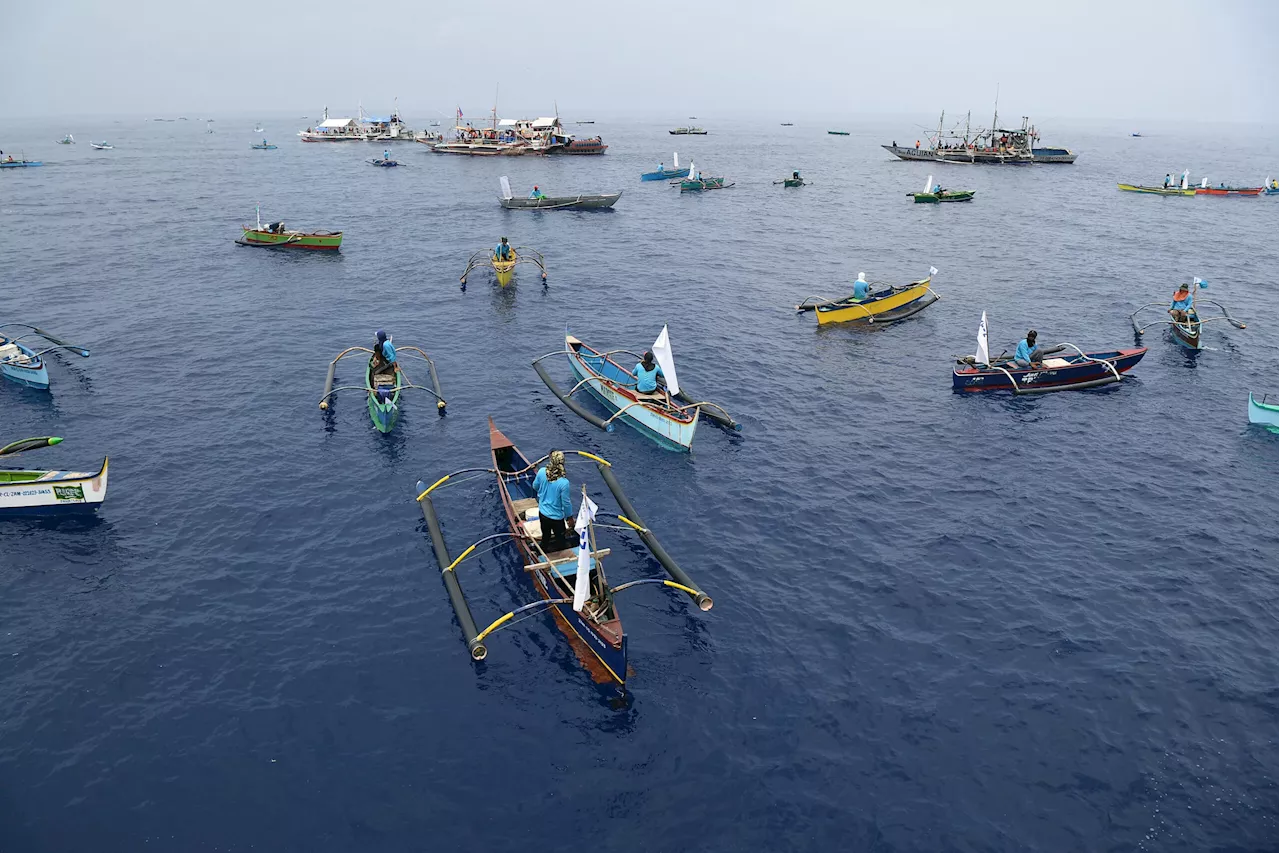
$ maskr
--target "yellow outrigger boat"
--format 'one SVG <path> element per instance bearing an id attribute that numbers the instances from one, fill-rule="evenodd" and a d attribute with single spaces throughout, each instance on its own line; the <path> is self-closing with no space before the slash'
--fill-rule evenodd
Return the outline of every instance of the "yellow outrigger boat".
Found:
<path id="1" fill-rule="evenodd" d="M 477 268 L 492 268 L 497 285 L 504 288 L 512 282 L 516 266 L 520 264 L 532 264 L 539 269 L 543 282 L 547 280 L 547 272 L 543 256 L 538 252 L 528 247 L 512 247 L 504 260 L 493 249 L 485 249 L 475 252 L 471 257 L 460 279 L 462 287 L 465 291 L 468 275 Z"/>
<path id="2" fill-rule="evenodd" d="M 923 310 L 941 298 L 931 287 L 932 278 L 938 272 L 931 267 L 929 277 L 901 286 L 895 286 L 873 291 L 860 300 L 852 296 L 842 299 L 810 303 L 809 298 L 795 308 L 799 312 L 814 311 L 819 325 L 848 322 L 877 323 L 890 323 L 907 318 Z"/>

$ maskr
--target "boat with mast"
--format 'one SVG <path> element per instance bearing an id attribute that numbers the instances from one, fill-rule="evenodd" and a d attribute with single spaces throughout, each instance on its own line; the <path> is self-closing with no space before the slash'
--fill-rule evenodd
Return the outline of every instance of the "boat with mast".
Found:
<path id="1" fill-rule="evenodd" d="M 1070 149 L 1038 146 L 1040 135 L 1027 116 L 1023 116 L 1021 126 L 1016 128 L 1001 127 L 998 112 L 998 89 L 996 104 L 990 129 L 971 129 L 970 114 L 966 114 L 963 134 L 958 133 L 958 125 L 948 131 L 945 127 L 945 110 L 941 114 L 937 128 L 928 138 L 928 146 L 900 146 L 895 142 L 881 147 L 900 159 L 969 164 L 1019 165 L 1026 164 L 1072 164 L 1078 155 Z"/>

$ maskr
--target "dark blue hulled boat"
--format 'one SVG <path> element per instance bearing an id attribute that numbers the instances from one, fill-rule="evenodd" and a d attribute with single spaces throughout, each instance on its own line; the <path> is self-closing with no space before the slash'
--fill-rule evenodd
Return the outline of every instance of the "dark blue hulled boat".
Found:
<path id="1" fill-rule="evenodd" d="M 1071 348 L 1076 350 L 1075 354 L 1064 357 L 1046 357 L 1036 366 L 1028 368 L 1019 367 L 1011 360 L 996 359 L 994 364 L 977 363 L 973 356 L 959 360 L 953 372 L 953 390 L 966 392 L 1000 390 L 1011 390 L 1016 394 L 1039 393 L 1066 390 L 1076 390 L 1119 382 L 1124 374 L 1138 363 L 1148 351 L 1145 347 L 1140 347 L 1101 352 L 1085 353 L 1069 344 L 1062 344 L 1057 349 Z"/>
<path id="2" fill-rule="evenodd" d="M 678 153 L 673 153 L 673 168 L 669 169 L 660 169 L 656 171 L 642 174 L 641 181 L 656 181 L 677 178 L 685 178 L 689 176 L 690 172 L 689 168 L 680 168 L 678 162 Z"/>

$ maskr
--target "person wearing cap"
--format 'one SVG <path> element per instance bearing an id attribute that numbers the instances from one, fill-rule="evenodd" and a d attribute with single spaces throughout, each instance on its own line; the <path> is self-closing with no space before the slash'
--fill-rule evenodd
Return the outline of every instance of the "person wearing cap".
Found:
<path id="1" fill-rule="evenodd" d="M 1024 368 L 1031 367 L 1034 363 L 1039 361 L 1039 348 L 1037 344 L 1037 334 L 1036 330 L 1030 330 L 1025 339 L 1018 343 L 1015 353 L 1014 360 L 1017 365 Z"/>
<path id="2" fill-rule="evenodd" d="M 570 484 L 566 474 L 563 451 L 551 450 L 547 458 L 547 464 L 538 470 L 533 483 L 537 495 L 541 537 L 540 542 L 543 553 L 549 554 L 577 546 L 576 533 L 570 543 L 566 522 L 573 514 Z"/>
<path id="3" fill-rule="evenodd" d="M 377 330 L 376 339 L 373 351 L 374 373 L 394 372 L 396 368 L 396 353 L 392 343 L 392 338 L 383 330 Z"/>
<path id="4" fill-rule="evenodd" d="M 1189 285 L 1184 283 L 1179 285 L 1173 296 L 1168 312 L 1176 322 L 1183 322 L 1195 314 L 1194 305 L 1194 298 Z"/>
<path id="5" fill-rule="evenodd" d="M 494 254 L 496 258 L 504 261 L 509 259 L 512 251 L 511 247 L 508 243 L 508 238 L 504 236 L 500 238 L 500 243 L 494 248 Z"/>
<path id="6" fill-rule="evenodd" d="M 544 193 L 543 193 L 536 184 L 533 188 L 529 196 L 530 199 L 541 199 L 545 197 Z"/>
<path id="7" fill-rule="evenodd" d="M 869 296 L 871 285 L 866 281 L 864 272 L 859 272 L 854 285 L 854 290 L 853 297 L 855 301 L 863 301 Z"/>
<path id="8" fill-rule="evenodd" d="M 657 390 L 657 376 L 664 376 L 661 367 L 656 364 L 653 353 L 647 350 L 643 353 L 642 361 L 636 364 L 631 374 L 637 381 L 637 392 L 641 394 L 654 394 Z"/>

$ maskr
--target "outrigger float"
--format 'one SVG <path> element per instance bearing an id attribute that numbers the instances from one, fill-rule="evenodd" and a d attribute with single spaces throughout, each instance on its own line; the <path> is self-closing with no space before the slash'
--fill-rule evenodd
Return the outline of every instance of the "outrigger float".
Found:
<path id="1" fill-rule="evenodd" d="M 331 397 L 340 391 L 359 390 L 366 394 L 368 412 L 374 427 L 381 433 L 388 433 L 393 429 L 400 415 L 400 393 L 405 389 L 422 390 L 436 398 L 438 413 L 443 417 L 447 412 L 434 362 L 420 348 L 412 346 L 395 347 L 397 360 L 391 366 L 392 370 L 379 370 L 375 364 L 372 350 L 365 347 L 351 347 L 338 354 L 330 363 L 319 405 L 322 412 L 329 409 Z M 370 355 L 366 367 L 364 385 L 334 387 L 336 370 L 339 362 L 354 353 L 364 353 Z M 411 384 L 400 364 L 401 354 L 423 359 L 426 363 L 433 388 Z"/>
<path id="2" fill-rule="evenodd" d="M 311 250 L 336 251 L 340 249 L 344 232 L 319 231 L 310 233 L 286 230 L 282 221 L 262 225 L 259 207 L 257 214 L 257 227 L 242 226 L 243 236 L 235 241 L 238 245 L 246 246 L 276 248 L 295 248 Z"/>
<path id="3" fill-rule="evenodd" d="M 1196 277 L 1191 287 L 1192 295 L 1191 309 L 1183 313 L 1183 319 L 1177 319 L 1170 316 L 1139 325 L 1136 318 L 1140 313 L 1153 309 L 1171 310 L 1169 303 L 1150 303 L 1141 307 L 1130 316 L 1131 323 L 1137 336 L 1143 335 L 1148 328 L 1158 325 L 1168 325 L 1174 340 L 1179 344 L 1193 350 L 1200 350 L 1203 325 L 1212 321 L 1224 321 L 1238 329 L 1246 329 L 1246 324 L 1232 317 L 1226 307 L 1215 301 L 1198 298 L 1199 290 L 1206 288 L 1209 282 Z M 1221 316 L 1202 316 L 1197 307 L 1202 304 L 1212 305 L 1221 311 Z"/>
<path id="4" fill-rule="evenodd" d="M 740 432 L 742 428 L 720 405 L 692 398 L 680 385 L 676 374 L 667 328 L 665 325 L 652 347 L 656 362 L 662 370 L 657 389 L 651 393 L 640 393 L 631 371 L 612 358 L 623 354 L 641 362 L 642 356 L 628 350 L 598 351 L 566 332 L 564 350 L 549 353 L 534 360 L 532 366 L 553 394 L 572 412 L 599 429 L 612 433 L 616 421 L 620 420 L 665 448 L 680 451 L 690 451 L 701 414 L 728 430 Z M 567 357 L 576 382 L 568 392 L 561 390 L 542 364 L 542 360 L 562 355 Z M 598 417 L 573 399 L 573 394 L 584 389 L 611 413 L 607 418 Z"/>
<path id="5" fill-rule="evenodd" d="M 1128 370 L 1135 366 L 1147 352 L 1146 348 L 1121 349 L 1114 351 L 1086 353 L 1072 343 L 1064 343 L 1039 351 L 1030 367 L 1020 367 L 1006 352 L 992 359 L 988 354 L 987 323 L 984 310 L 978 334 L 978 347 L 976 355 L 956 359 L 957 367 L 953 369 L 953 391 L 976 392 L 995 390 L 1010 390 L 1016 395 L 1086 389 L 1120 382 Z M 1070 349 L 1076 353 L 1065 357 L 1053 357 L 1058 353 Z"/>
<path id="6" fill-rule="evenodd" d="M 582 487 L 580 508 L 575 525 L 579 546 L 549 553 L 542 550 L 538 500 L 533 485 L 540 459 L 531 463 L 489 418 L 491 467 L 465 469 L 446 475 L 428 487 L 419 480 L 417 500 L 425 520 L 445 586 L 472 659 L 482 661 L 488 654 L 485 642 L 492 633 L 549 608 L 593 677 L 604 683 L 613 682 L 624 688 L 628 674 L 626 637 L 616 603 L 617 594 L 637 586 L 658 584 L 686 593 L 701 611 L 710 611 L 714 601 L 678 565 L 639 516 L 614 474 L 612 464 L 600 456 L 577 450 L 564 451 L 567 458 L 573 456 L 593 461 L 621 512 L 614 514 L 601 510 Z M 526 571 L 540 599 L 506 613 L 479 630 L 457 576 L 457 567 L 485 543 L 500 543 L 509 538 L 515 543 Z M 470 473 L 494 473 L 509 531 L 484 537 L 465 549 L 456 559 L 450 556 L 431 494 L 460 475 Z M 612 551 L 597 544 L 597 528 L 635 533 L 671 578 L 643 578 L 610 587 L 604 572 L 603 561 Z M 599 524 L 601 516 L 615 517 L 627 527 Z"/>
<path id="7" fill-rule="evenodd" d="M 27 329 L 28 333 L 14 337 L 8 337 L 0 331 L 0 375 L 21 385 L 45 391 L 51 385 L 43 355 L 54 350 L 64 349 L 87 359 L 90 354 L 88 349 L 62 340 L 37 327 L 19 323 L 0 324 L 0 330 L 15 327 Z M 38 351 L 23 343 L 23 338 L 38 337 L 52 345 Z"/>
<path id="8" fill-rule="evenodd" d="M 52 512 L 61 514 L 75 511 L 96 510 L 105 498 L 108 478 L 108 461 L 105 457 L 98 473 L 0 468 L 0 513 L 37 513 Z M 25 439 L 0 447 L 0 457 L 12 456 L 19 453 L 60 444 L 64 439 L 57 437 L 40 437 Z"/>
<path id="9" fill-rule="evenodd" d="M 837 300 L 826 300 L 822 297 L 810 296 L 794 308 L 799 313 L 814 312 L 819 325 L 849 322 L 872 324 L 887 324 L 911 317 L 938 301 L 940 297 L 931 287 L 932 279 L 938 272 L 936 268 L 930 267 L 930 276 L 905 285 L 895 286 L 891 285 L 879 290 L 871 289 L 863 300 L 852 296 Z M 823 300 L 811 304 L 810 300 Z"/>
<path id="10" fill-rule="evenodd" d="M 462 289 L 466 289 L 467 279 L 471 272 L 480 268 L 492 268 L 499 287 L 506 287 L 512 280 L 516 266 L 520 264 L 530 264 L 537 267 L 540 271 L 542 282 L 547 280 L 547 272 L 543 256 L 537 251 L 529 247 L 521 246 L 513 246 L 507 258 L 502 258 L 492 249 L 482 249 L 472 254 L 460 279 Z"/>

